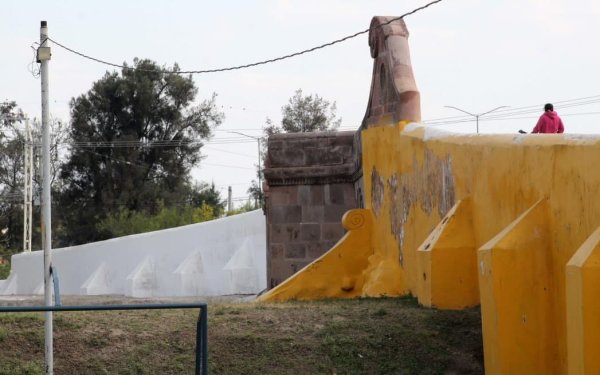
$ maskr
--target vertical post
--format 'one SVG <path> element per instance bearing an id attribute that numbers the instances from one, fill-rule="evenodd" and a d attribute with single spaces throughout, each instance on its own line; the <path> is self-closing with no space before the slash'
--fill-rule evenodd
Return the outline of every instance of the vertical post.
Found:
<path id="1" fill-rule="evenodd" d="M 479 131 L 479 115 L 476 115 L 476 132 L 478 135 Z"/>
<path id="2" fill-rule="evenodd" d="M 232 188 L 230 185 L 228 188 L 228 201 L 227 199 L 228 205 L 228 212 L 231 212 L 232 210 Z"/>
<path id="3" fill-rule="evenodd" d="M 33 141 L 28 118 L 25 123 L 25 134 L 26 140 L 24 146 L 24 199 L 23 242 L 23 252 L 31 252 L 32 232 L 32 212 L 33 190 L 32 186 L 33 180 Z"/>
<path id="4" fill-rule="evenodd" d="M 51 56 L 48 44 L 48 30 L 46 21 L 41 21 L 40 36 L 40 47 L 38 48 L 37 59 L 41 64 L 41 91 L 42 121 L 42 237 L 44 257 L 44 300 L 46 306 L 52 306 L 51 260 L 51 202 L 50 179 L 50 141 L 49 118 L 49 83 L 48 64 Z M 53 315 L 52 311 L 45 312 L 45 375 L 53 375 Z"/>
<path id="5" fill-rule="evenodd" d="M 262 203 L 262 180 L 261 155 L 261 149 L 260 145 L 261 141 L 260 136 L 258 139 L 257 137 L 258 147 L 258 181 L 259 195 L 259 199 L 261 200 L 260 204 L 262 208 L 263 201 Z"/>
<path id="6" fill-rule="evenodd" d="M 208 310 L 207 312 L 208 306 L 206 305 L 201 308 L 201 315 L 202 323 L 201 321 L 202 331 L 202 335 L 201 339 L 204 344 L 202 348 L 202 375 L 208 375 Z"/>
<path id="7" fill-rule="evenodd" d="M 195 375 L 208 375 L 208 338 L 207 329 L 208 331 L 207 322 L 208 315 L 207 310 L 207 305 L 204 305 L 201 309 L 198 318 L 196 330 L 196 344 L 195 367 Z"/>

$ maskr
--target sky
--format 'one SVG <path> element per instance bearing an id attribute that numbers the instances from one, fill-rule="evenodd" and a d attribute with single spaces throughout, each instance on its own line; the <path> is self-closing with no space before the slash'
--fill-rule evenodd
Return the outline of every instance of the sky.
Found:
<path id="1" fill-rule="evenodd" d="M 474 114 L 483 113 L 501 106 L 508 106 L 480 118 L 479 133 L 515 133 L 520 129 L 531 131 L 546 102 L 552 102 L 563 119 L 567 133 L 599 133 L 600 113 L 600 49 L 596 47 L 600 29 L 600 0 L 445 0 L 404 19 L 410 32 L 409 43 L 414 73 L 421 95 L 422 117 L 429 125 L 449 131 L 476 133 L 475 119 L 447 106 L 453 106 Z M 41 115 L 40 79 L 31 74 L 34 42 L 39 42 L 40 20 L 47 20 L 50 38 L 87 55 L 118 64 L 131 63 L 134 57 L 148 58 L 168 67 L 176 63 L 184 70 L 213 69 L 255 62 L 310 48 L 368 28 L 373 16 L 399 16 L 427 3 L 423 1 L 345 0 L 169 1 L 93 0 L 4 1 L 0 13 L 0 100 L 16 101 L 31 119 Z M 278 123 L 281 119 L 281 109 L 298 88 L 336 103 L 342 130 L 356 130 L 361 123 L 367 106 L 373 68 L 366 33 L 340 44 L 284 61 L 236 71 L 193 76 L 198 89 L 197 102 L 217 93 L 217 104 L 227 116 L 213 138 L 202 150 L 206 158 L 192 173 L 195 180 L 215 183 L 225 199 L 230 185 L 237 203 L 243 203 L 258 160 L 256 137 L 260 136 L 267 117 Z M 69 100 L 87 92 L 105 73 L 117 69 L 82 58 L 54 45 L 49 65 L 50 85 L 50 112 L 52 117 L 69 122 Z"/>

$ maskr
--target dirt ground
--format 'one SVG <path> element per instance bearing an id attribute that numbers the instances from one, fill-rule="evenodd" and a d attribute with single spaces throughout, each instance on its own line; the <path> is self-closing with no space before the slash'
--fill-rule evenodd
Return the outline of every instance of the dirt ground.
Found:
<path id="1" fill-rule="evenodd" d="M 120 296 L 78 297 L 63 297 L 63 304 L 183 303 L 201 300 L 208 303 L 209 371 L 213 374 L 483 374 L 483 359 L 479 308 L 460 311 L 443 311 L 423 308 L 412 298 L 394 298 L 335 300 L 270 304 L 254 303 L 255 296 L 232 296 L 205 298 L 134 299 Z M 193 374 L 194 368 L 195 328 L 199 312 L 188 310 L 154 310 L 148 311 L 59 312 L 54 314 L 54 340 L 55 374 Z M 0 375 L 43 374 L 44 313 L 0 313 Z M 14 297 L 0 299 L 0 305 L 40 305 L 43 301 L 41 297 Z"/>

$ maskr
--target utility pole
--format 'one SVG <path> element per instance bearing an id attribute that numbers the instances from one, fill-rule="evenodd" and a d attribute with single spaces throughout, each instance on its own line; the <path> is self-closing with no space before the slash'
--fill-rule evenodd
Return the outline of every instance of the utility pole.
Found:
<path id="1" fill-rule="evenodd" d="M 28 119 L 26 119 L 25 126 L 25 134 L 26 140 L 24 144 L 24 207 L 23 214 L 24 212 L 23 225 L 23 252 L 31 252 L 32 232 L 32 212 L 33 190 L 32 184 L 33 182 L 33 141 Z"/>
<path id="2" fill-rule="evenodd" d="M 232 188 L 230 185 L 228 188 L 228 197 L 227 202 L 228 212 L 231 212 L 233 208 L 232 205 Z"/>
<path id="3" fill-rule="evenodd" d="M 488 111 L 483 113 L 475 114 L 469 112 L 456 107 L 450 106 L 444 106 L 447 108 L 451 108 L 467 114 L 472 116 L 476 118 L 476 133 L 479 133 L 479 118 L 484 115 L 488 114 L 502 108 L 506 108 L 509 106 L 501 106 Z"/>
<path id="4" fill-rule="evenodd" d="M 258 179 L 259 195 L 262 196 L 262 177 L 261 156 L 261 144 L 260 146 L 261 138 L 259 137 L 253 136 L 243 133 L 235 131 L 226 131 L 229 133 L 233 133 L 257 140 L 258 150 L 258 169 L 259 167 L 258 175 Z"/>
<path id="5" fill-rule="evenodd" d="M 51 202 L 50 179 L 50 140 L 49 117 L 49 77 L 48 66 L 51 55 L 51 51 L 48 45 L 48 29 L 46 21 L 41 21 L 40 34 L 40 46 L 37 51 L 37 60 L 41 65 L 41 92 L 42 122 L 42 237 L 44 260 L 44 300 L 46 306 L 52 306 L 51 269 L 52 265 L 51 260 Z M 45 312 L 45 375 L 53 375 L 53 312 Z"/>

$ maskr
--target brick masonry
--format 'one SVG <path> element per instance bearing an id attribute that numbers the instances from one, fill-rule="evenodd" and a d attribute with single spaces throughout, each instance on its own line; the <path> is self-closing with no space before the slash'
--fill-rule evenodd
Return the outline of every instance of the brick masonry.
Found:
<path id="1" fill-rule="evenodd" d="M 275 135 L 269 138 L 267 156 L 265 162 L 265 186 L 267 229 L 267 279 L 271 289 L 329 250 L 346 233 L 341 224 L 342 215 L 350 209 L 358 207 L 355 189 L 356 173 L 356 159 L 354 147 L 355 132 L 320 132 L 316 133 L 284 134 Z"/>

